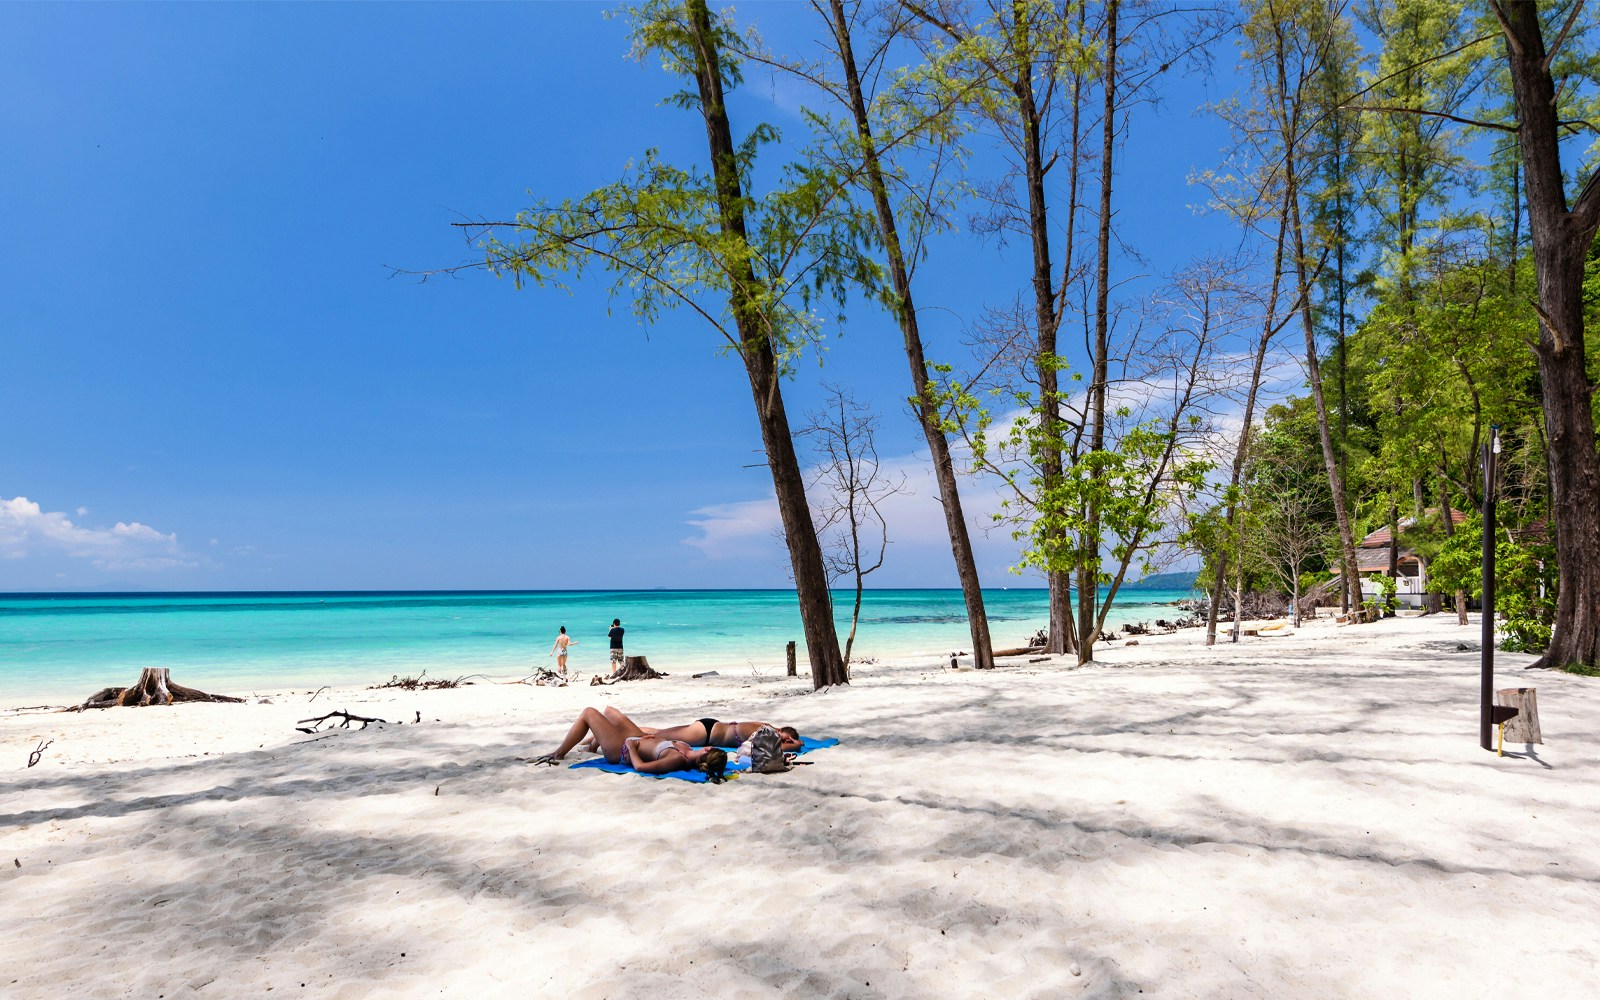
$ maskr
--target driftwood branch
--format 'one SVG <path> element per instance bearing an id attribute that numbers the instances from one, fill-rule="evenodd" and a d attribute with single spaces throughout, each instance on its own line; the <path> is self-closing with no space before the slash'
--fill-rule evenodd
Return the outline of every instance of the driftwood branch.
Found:
<path id="1" fill-rule="evenodd" d="M 27 765 L 30 768 L 36 765 L 42 757 L 43 751 L 54 742 L 52 740 L 41 743 L 35 750 L 30 753 Z"/>
<path id="2" fill-rule="evenodd" d="M 388 724 L 386 719 L 366 717 L 351 714 L 345 711 L 341 710 L 328 713 L 323 716 L 299 720 L 296 727 L 298 731 L 309 733 L 316 733 L 328 719 L 341 718 L 340 728 L 349 728 L 352 722 L 360 722 L 363 730 L 372 722 Z M 306 723 L 313 724 L 307 728 Z"/>
<path id="3" fill-rule="evenodd" d="M 426 679 L 426 669 L 415 677 L 392 675 L 390 681 L 369 686 L 368 690 L 395 688 L 406 690 L 452 689 L 470 683 L 471 678 L 484 676 L 480 675 L 468 675 L 451 679 Z"/>
<path id="4" fill-rule="evenodd" d="M 540 668 L 526 678 L 500 683 L 536 686 L 564 687 L 574 683 L 580 675 L 575 672 L 570 675 L 563 675 L 547 668 Z"/>

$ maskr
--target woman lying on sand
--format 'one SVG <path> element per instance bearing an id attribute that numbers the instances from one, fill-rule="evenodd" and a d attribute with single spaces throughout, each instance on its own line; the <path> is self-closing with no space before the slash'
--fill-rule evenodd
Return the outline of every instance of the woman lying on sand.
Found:
<path id="1" fill-rule="evenodd" d="M 702 770 L 714 781 L 720 781 L 727 764 L 727 754 L 719 748 L 696 748 L 684 741 L 646 733 L 620 712 L 601 711 L 591 707 L 582 711 L 557 750 L 536 758 L 534 764 L 554 765 L 585 737 L 589 736 L 609 763 L 621 763 L 643 773 L 656 774 L 679 770 Z"/>
<path id="2" fill-rule="evenodd" d="M 703 718 L 690 723 L 668 728 L 655 728 L 640 726 L 615 707 L 607 706 L 603 711 L 604 717 L 614 724 L 633 731 L 660 738 L 683 742 L 696 747 L 702 746 L 736 748 L 753 736 L 759 728 L 771 724 L 759 721 L 725 722 L 709 718 Z M 795 727 L 774 727 L 779 734 L 782 749 L 786 751 L 799 751 L 803 745 Z M 592 751 L 597 747 L 597 741 L 592 737 L 584 748 Z"/>

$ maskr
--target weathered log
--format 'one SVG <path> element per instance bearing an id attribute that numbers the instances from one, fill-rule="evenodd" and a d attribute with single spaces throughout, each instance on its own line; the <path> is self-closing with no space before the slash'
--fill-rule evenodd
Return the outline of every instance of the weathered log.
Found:
<path id="1" fill-rule="evenodd" d="M 137 682 L 128 688 L 104 688 L 72 710 L 79 711 L 90 708 L 133 707 L 152 705 L 169 705 L 181 702 L 209 702 L 242 703 L 244 698 L 212 694 L 171 682 L 169 668 L 144 668 Z"/>

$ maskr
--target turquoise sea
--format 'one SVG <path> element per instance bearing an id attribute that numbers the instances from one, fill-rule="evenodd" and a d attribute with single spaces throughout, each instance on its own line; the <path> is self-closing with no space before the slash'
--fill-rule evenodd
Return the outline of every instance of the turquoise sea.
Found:
<path id="1" fill-rule="evenodd" d="M 377 683 L 427 670 L 430 677 L 527 675 L 554 662 L 547 654 L 561 625 L 577 640 L 568 667 L 589 675 L 606 667 L 609 622 L 622 619 L 628 653 L 646 655 L 653 668 L 669 671 L 779 667 L 788 641 L 799 641 L 801 670 L 807 669 L 797 604 L 793 591 L 351 592 L 0 594 L 0 703 L 71 702 L 106 686 L 130 684 L 143 666 L 169 667 L 181 683 L 222 693 L 286 687 Z M 954 590 L 875 590 L 866 592 L 853 658 L 968 651 L 971 641 L 960 591 Z M 1047 622 L 1046 592 L 1037 588 L 986 591 L 992 638 L 998 648 L 1021 645 Z M 1120 593 L 1111 624 L 1177 616 L 1171 602 L 1191 595 L 1183 591 L 1134 590 Z M 853 594 L 836 595 L 842 643 Z"/>

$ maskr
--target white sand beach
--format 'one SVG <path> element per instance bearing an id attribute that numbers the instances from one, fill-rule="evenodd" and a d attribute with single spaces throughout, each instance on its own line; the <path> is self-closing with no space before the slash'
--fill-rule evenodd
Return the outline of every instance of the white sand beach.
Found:
<path id="1" fill-rule="evenodd" d="M 0 803 L 7 936 L 0 985 L 6 997 L 402 996 L 630 998 L 785 997 L 1579 997 L 1600 994 L 1600 846 L 1600 679 L 1519 669 L 1532 658 L 1500 653 L 1498 687 L 1537 686 L 1545 746 L 1500 758 L 1477 747 L 1478 628 L 1439 616 L 1341 628 L 1322 618 L 1291 634 L 1205 649 L 1199 629 L 1104 648 L 1090 667 L 1017 659 L 990 673 L 930 661 L 858 666 L 851 686 L 812 695 L 808 681 L 742 670 L 597 688 L 478 684 L 448 691 L 274 692 L 265 703 L 0 715 L 5 764 Z M 760 718 L 843 741 L 794 771 L 711 785 L 529 765 L 518 760 L 551 749 L 584 704 L 617 704 L 645 723 Z M 337 709 L 403 722 L 313 737 L 295 732 L 294 721 Z M 52 740 L 32 769 L 27 755 Z"/>

